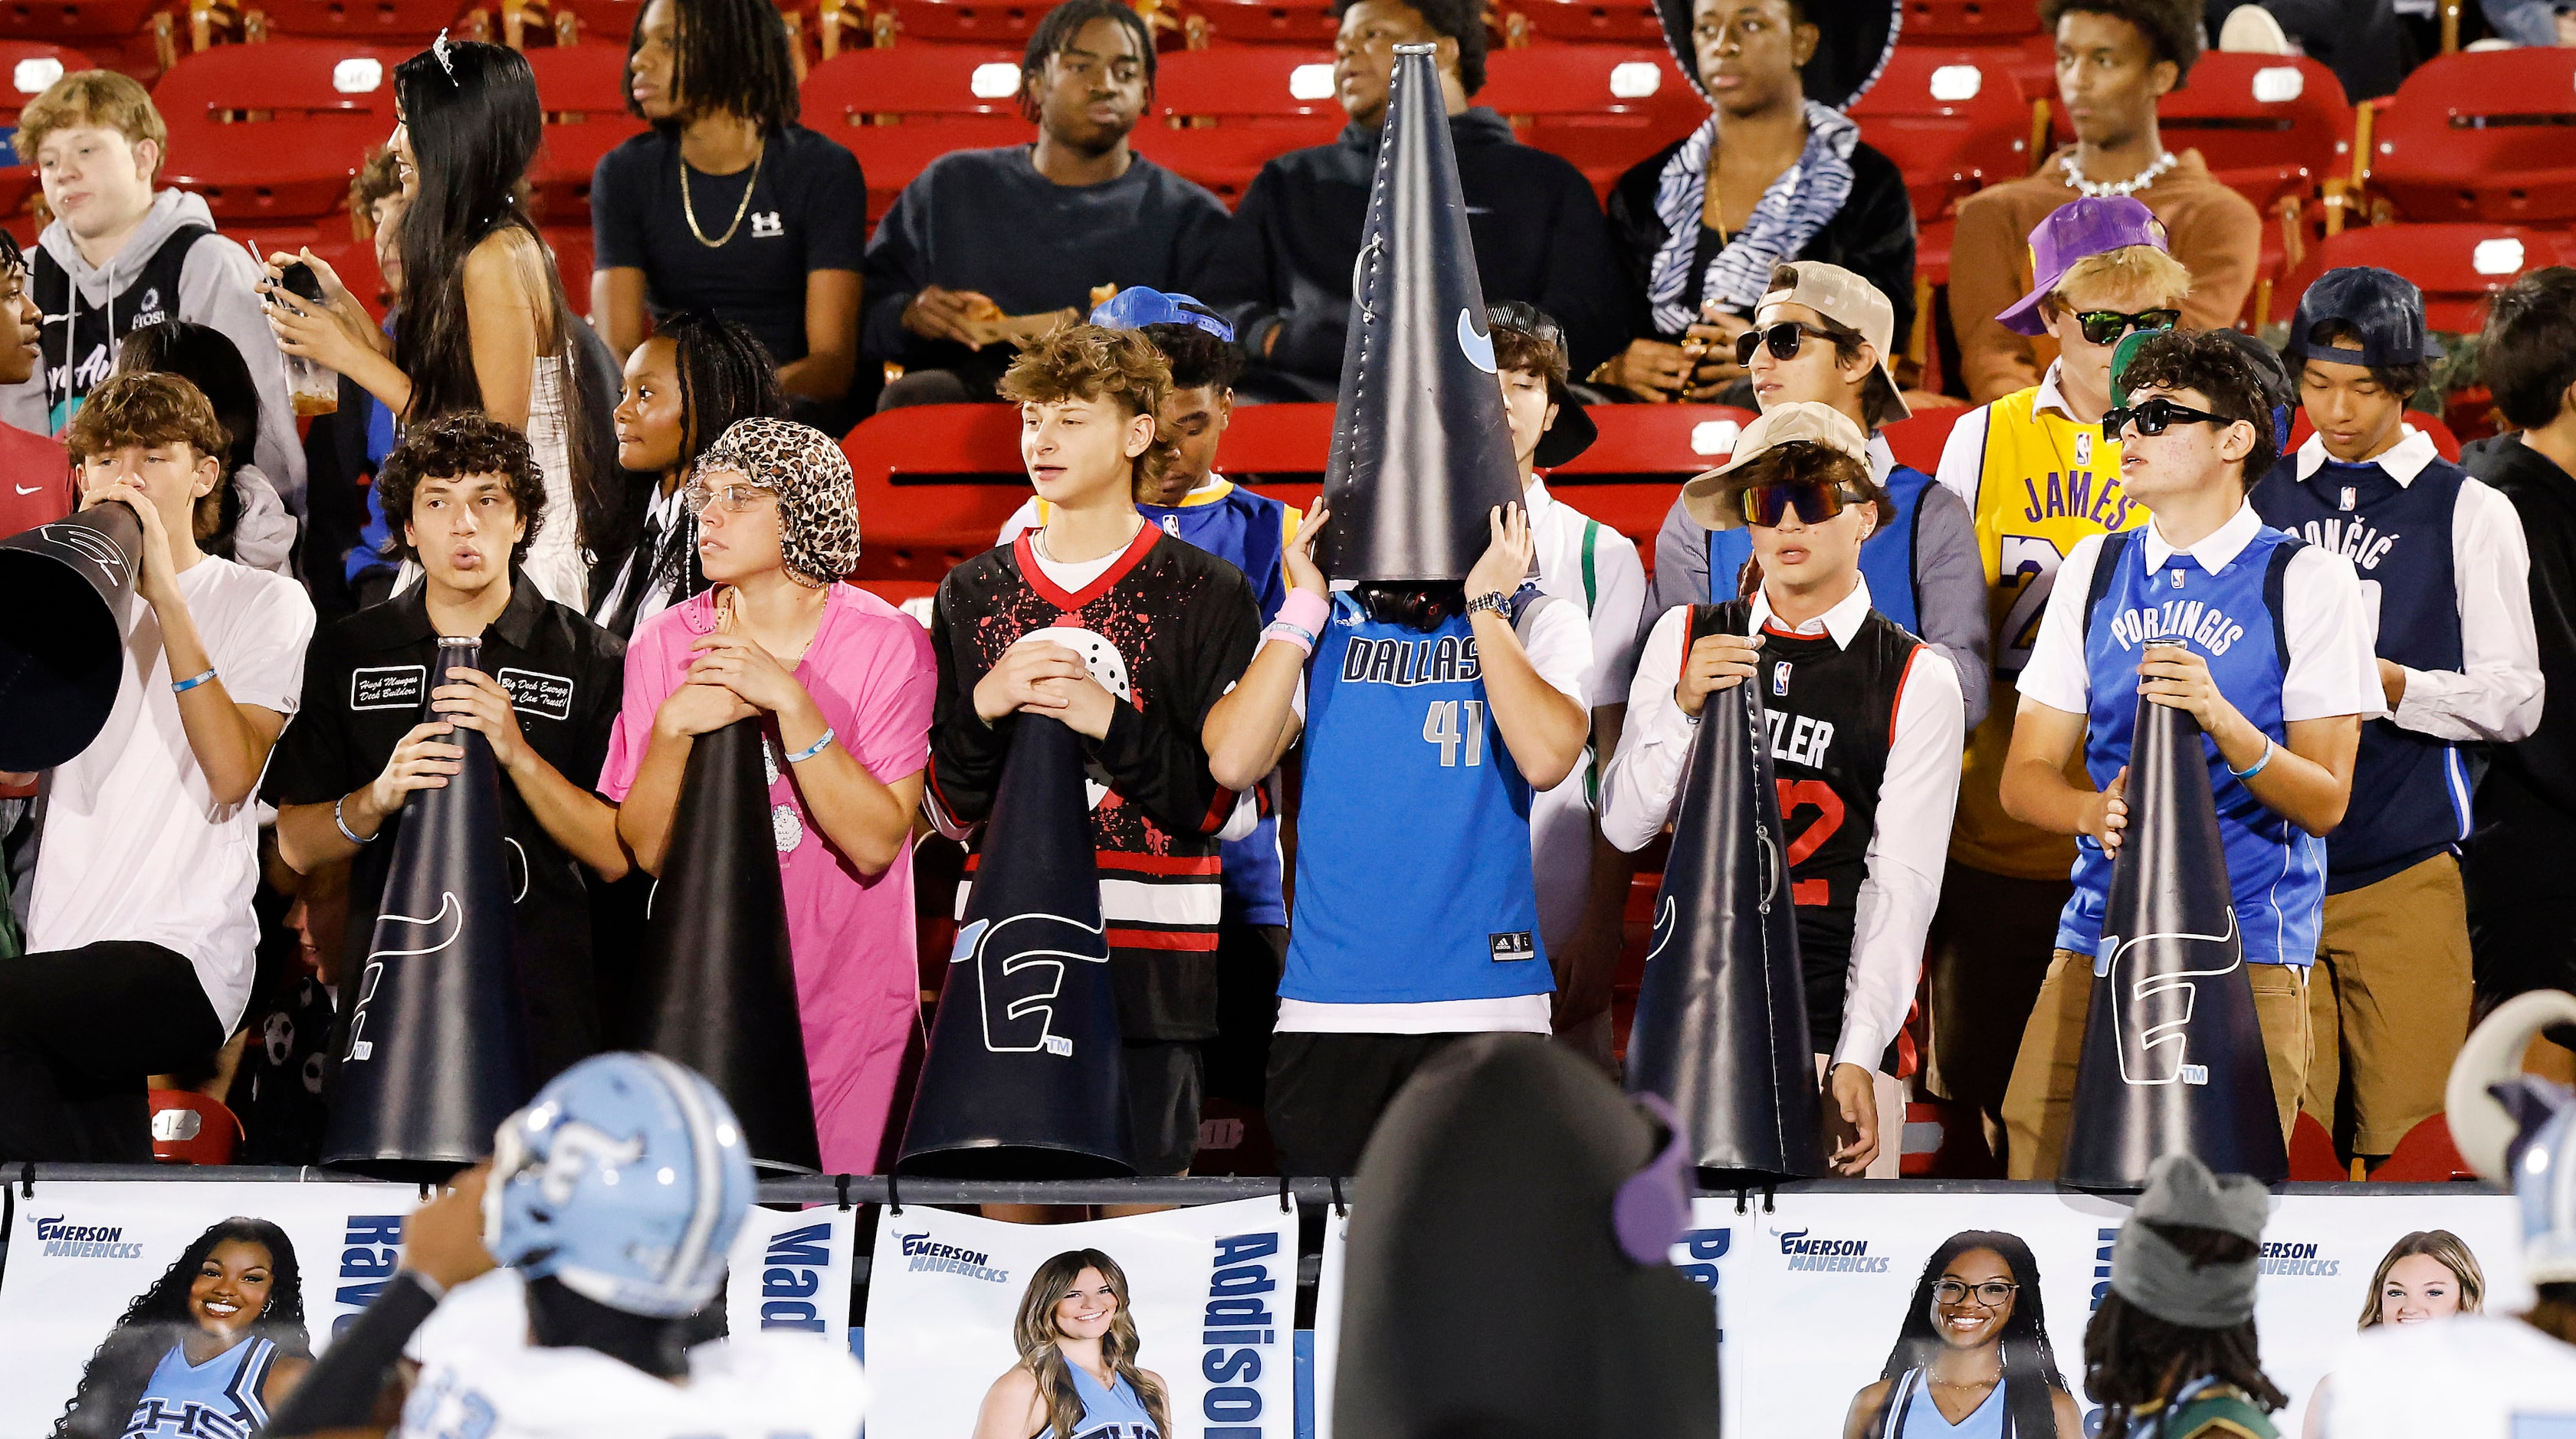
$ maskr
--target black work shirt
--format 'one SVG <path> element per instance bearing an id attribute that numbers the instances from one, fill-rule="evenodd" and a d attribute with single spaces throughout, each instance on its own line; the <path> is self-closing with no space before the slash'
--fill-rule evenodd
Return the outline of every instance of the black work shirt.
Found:
<path id="1" fill-rule="evenodd" d="M 429 692 L 448 680 L 431 672 L 439 640 L 427 612 L 424 586 L 419 585 L 317 632 L 307 656 L 301 707 L 276 745 L 261 791 L 271 805 L 329 804 L 376 780 L 405 736 L 428 717 Z M 482 635 L 481 667 L 512 692 L 521 734 L 533 750 L 578 787 L 595 787 L 622 696 L 624 643 L 574 610 L 546 599 L 524 573 L 513 570 L 510 604 Z M 510 920 L 528 1006 L 531 1052 L 540 1082 L 600 1048 L 600 1005 L 592 958 L 589 890 L 595 879 L 545 831 L 505 773 L 499 788 L 508 877 L 519 884 Z M 353 859 L 342 977 L 362 973 L 402 811 Z"/>

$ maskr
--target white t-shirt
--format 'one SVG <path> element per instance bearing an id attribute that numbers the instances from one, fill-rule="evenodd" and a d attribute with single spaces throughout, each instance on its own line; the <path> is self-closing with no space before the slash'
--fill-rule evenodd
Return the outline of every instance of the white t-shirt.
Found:
<path id="1" fill-rule="evenodd" d="M 756 1334 L 711 1342 L 689 1350 L 686 1380 L 664 1380 L 587 1347 L 533 1347 L 528 1341 L 524 1280 L 517 1270 L 499 1269 L 453 1289 L 415 1336 L 421 1367 L 397 1435 L 403 1439 L 670 1439 L 857 1439 L 869 1391 L 859 1365 L 845 1350 L 806 1337 Z"/>
<path id="2" fill-rule="evenodd" d="M 30 951 L 59 951 L 107 940 L 156 942 L 190 960 L 217 1019 L 229 1031 L 243 1013 L 253 981 L 258 928 L 250 903 L 257 874 L 256 800 L 218 807 L 184 733 L 156 612 L 137 595 L 127 614 L 124 672 L 115 705 L 102 732 L 80 755 L 46 773 L 39 857 L 30 893 L 27 941 Z M 291 716 L 298 706 L 305 655 L 317 618 L 304 590 L 291 579 L 210 556 L 177 575 L 176 583 L 230 700 Z"/>
<path id="3" fill-rule="evenodd" d="M 2465 1315 L 2432 1323 L 2374 1328 L 2355 1340 L 2331 1376 L 2322 1433 L 2330 1439 L 2556 1439 L 2576 1433 L 2576 1347 L 2556 1340 L 2519 1319 L 2489 1315 Z"/>

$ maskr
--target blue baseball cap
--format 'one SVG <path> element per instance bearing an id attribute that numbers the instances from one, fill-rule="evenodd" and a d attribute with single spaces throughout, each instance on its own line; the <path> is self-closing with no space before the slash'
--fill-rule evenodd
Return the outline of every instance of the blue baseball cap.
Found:
<path id="1" fill-rule="evenodd" d="M 2440 358 L 2443 352 L 2428 337 L 2423 299 L 2416 285 L 2394 272 L 2380 267 L 2345 267 L 2329 270 L 2310 285 L 2301 298 L 2282 356 L 2293 368 L 2312 358 L 2382 370 Z M 2313 338 L 2317 327 L 2339 321 L 2362 336 L 2358 349 L 2347 341 L 2325 342 Z"/>
<path id="2" fill-rule="evenodd" d="M 1124 288 L 1090 311 L 1090 324 L 1117 329 L 1139 329 L 1152 324 L 1174 324 L 1198 327 L 1226 342 L 1235 340 L 1234 328 L 1195 297 L 1143 287 Z"/>

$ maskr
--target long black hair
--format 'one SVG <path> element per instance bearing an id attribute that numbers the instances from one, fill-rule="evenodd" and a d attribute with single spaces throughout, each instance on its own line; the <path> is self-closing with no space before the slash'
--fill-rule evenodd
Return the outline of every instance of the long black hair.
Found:
<path id="1" fill-rule="evenodd" d="M 682 437 L 679 466 L 684 472 L 734 423 L 745 418 L 789 418 L 789 404 L 768 351 L 747 326 L 704 310 L 681 310 L 658 321 L 653 337 L 672 342 L 682 408 Z M 596 574 L 610 576 L 626 561 L 641 538 L 645 515 L 662 476 L 626 470 L 614 518 L 597 549 Z"/>
<path id="2" fill-rule="evenodd" d="M 584 415 L 605 412 L 615 401 L 592 392 L 574 352 L 573 316 L 554 265 L 525 206 L 525 175 L 541 143 L 541 113 L 532 71 L 521 53 L 491 43 L 442 41 L 443 51 L 425 51 L 399 63 L 394 72 L 397 99 L 417 161 L 418 191 L 398 221 L 397 240 L 405 275 L 403 321 L 395 335 L 395 362 L 413 384 L 405 424 L 487 407 L 474 366 L 464 288 L 466 260 L 483 241 L 504 229 L 522 230 L 542 272 L 547 302 L 539 357 L 567 360 L 567 442 L 580 539 L 586 547 L 611 524 L 608 477 L 613 464 Z"/>
<path id="3" fill-rule="evenodd" d="M 2211 1376 L 2240 1390 L 2265 1411 L 2277 1411 L 2289 1401 L 2262 1370 L 2254 1319 L 2220 1330 L 2173 1324 L 2130 1303 L 2114 1289 L 2105 1294 L 2088 1324 L 2083 1342 L 2087 1394 L 2105 1407 L 2099 1439 L 2125 1439 L 2138 1406 L 2170 1400 L 2169 1386 Z M 2257 1255 L 2258 1245 L 2237 1235 L 2213 1229 L 2159 1224 L 2152 1227 L 2185 1253 L 2196 1269 L 2214 1264 L 2243 1264 Z"/>
<path id="4" fill-rule="evenodd" d="M 792 43 L 783 14 L 773 0 L 674 0 L 676 26 L 673 86 L 682 107 L 671 118 L 656 122 L 657 128 L 674 134 L 690 120 L 715 112 L 729 112 L 756 122 L 765 136 L 796 123 L 801 114 Z M 632 96 L 633 58 L 644 39 L 642 6 L 629 37 L 626 83 L 629 113 L 643 119 L 642 110 Z"/>
<path id="5" fill-rule="evenodd" d="M 2002 1258 L 2019 1287 L 2014 1295 L 2012 1311 L 1998 1335 L 2006 1409 L 2015 1433 L 2026 1439 L 2048 1439 L 2056 1433 L 2052 1393 L 2068 1390 L 2047 1333 L 2038 1270 L 2033 1252 L 2021 1237 L 1998 1231 L 1961 1231 L 1941 1243 L 1929 1257 L 1916 1285 L 1897 1338 L 1880 1376 L 1883 1380 L 1898 1380 L 1908 1369 L 1927 1369 L 1945 1346 L 1933 1324 L 1934 1290 L 1953 1261 L 1970 1251 L 1988 1250 Z"/>
<path id="6" fill-rule="evenodd" d="M 52 1431 L 55 1439 L 119 1439 L 161 1358 L 197 1326 L 189 1307 L 190 1290 L 201 1266 L 219 1245 L 230 1240 L 259 1245 L 270 1253 L 271 1286 L 268 1304 L 248 1328 L 248 1336 L 270 1340 L 283 1356 L 311 1357 L 297 1259 L 285 1231 L 266 1220 L 235 1216 L 212 1225 L 124 1312 L 89 1360 L 75 1394 Z"/>

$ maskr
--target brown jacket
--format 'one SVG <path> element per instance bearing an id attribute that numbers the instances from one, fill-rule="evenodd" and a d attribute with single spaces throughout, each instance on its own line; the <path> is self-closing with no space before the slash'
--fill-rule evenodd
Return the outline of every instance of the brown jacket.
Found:
<path id="1" fill-rule="evenodd" d="M 1993 317 L 2026 295 L 2032 283 L 2028 235 L 2051 211 L 2079 197 L 2052 154 L 2033 175 L 1982 190 L 1959 204 L 1952 254 L 1949 305 L 1962 354 L 1961 369 L 1973 402 L 1983 404 L 2036 384 L 2046 357 L 2036 352 L 2032 340 L 2008 331 Z M 2260 251 L 2262 217 L 2246 199 L 2214 179 L 2197 150 L 2180 151 L 2177 166 L 2136 195 L 2168 227 L 2172 252 L 2194 276 L 2194 288 L 2184 307 L 2184 325 L 2194 328 L 2217 328 L 2235 324 L 2255 283 Z M 2037 343 L 2053 355 L 2055 342 L 2044 337 Z"/>

